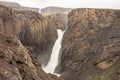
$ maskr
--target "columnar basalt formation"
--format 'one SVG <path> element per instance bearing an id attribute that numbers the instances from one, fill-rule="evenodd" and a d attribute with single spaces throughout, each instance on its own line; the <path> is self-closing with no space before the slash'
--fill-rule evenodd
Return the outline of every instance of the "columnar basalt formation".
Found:
<path id="1" fill-rule="evenodd" d="M 18 21 L 15 22 L 21 22 L 22 24 L 21 31 L 19 35 L 19 37 L 23 44 L 26 46 L 32 47 L 34 51 L 36 54 L 40 54 L 39 58 L 41 63 L 45 62 L 45 65 L 48 61 L 50 56 L 51 51 L 52 53 L 52 48 L 57 37 L 57 29 L 55 25 L 52 21 L 46 19 L 39 14 L 37 13 L 25 11 L 21 12 L 22 11 L 18 11 L 14 12 L 17 14 L 15 16 Z"/>
<path id="2" fill-rule="evenodd" d="M 120 78 L 120 34 L 120 10 L 104 9 L 89 9 L 83 8 L 85 9 L 76 9 L 71 12 L 68 16 L 68 29 L 65 33 L 64 38 L 63 36 L 62 48 L 61 71 L 63 80 L 119 80 Z"/>
<path id="3" fill-rule="evenodd" d="M 18 10 L 11 8 L 9 8 L 5 6 L 0 5 L 0 31 L 5 34 L 14 35 L 18 37 L 24 45 L 25 46 L 32 47 L 34 52 L 37 54 L 38 54 L 37 57 L 40 54 L 41 55 L 40 58 L 39 57 L 41 64 L 42 62 L 44 63 L 45 61 L 45 65 L 48 61 L 50 56 L 51 51 L 52 53 L 52 48 L 57 37 L 57 29 L 55 25 L 52 21 L 48 20 L 40 15 L 39 13 L 31 11 L 19 10 L 18 8 Z M 50 24 L 52 25 L 49 25 Z"/>
<path id="4" fill-rule="evenodd" d="M 36 12 L 25 10 L 18 9 L 18 10 L 14 8 L 2 5 L 0 5 L 0 80 L 59 80 L 59 78 L 57 76 L 50 74 L 45 73 L 41 68 L 41 64 L 39 63 L 47 63 L 47 62 L 49 59 L 52 48 L 57 37 L 57 29 L 55 25 L 51 20 L 47 20 L 46 18 L 42 17 L 42 15 Z M 39 61 L 37 60 L 40 59 Z M 50 24 L 52 25 L 49 25 Z"/>

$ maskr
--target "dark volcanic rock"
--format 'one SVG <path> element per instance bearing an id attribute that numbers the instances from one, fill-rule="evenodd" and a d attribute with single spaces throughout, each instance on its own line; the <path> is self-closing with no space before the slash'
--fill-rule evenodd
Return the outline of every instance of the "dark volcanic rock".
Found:
<path id="1" fill-rule="evenodd" d="M 17 10 L 13 8 L 9 8 L 5 6 L 0 5 L 0 31 L 5 34 L 13 35 L 17 36 L 24 45 L 25 46 L 27 46 L 33 48 L 33 51 L 37 54 L 36 56 L 41 60 L 38 60 L 42 63 L 46 63 L 45 64 L 48 62 L 50 55 L 51 51 L 52 53 L 52 48 L 57 37 L 57 29 L 55 25 L 56 24 L 51 21 L 46 19 L 39 14 L 39 13 L 31 11 L 19 10 L 19 9 Z M 39 54 L 40 56 L 40 57 L 38 56 Z"/>
<path id="2" fill-rule="evenodd" d="M 119 80 L 120 78 L 119 69 L 120 71 L 120 11 L 118 10 L 104 9 L 75 9 L 69 14 L 68 19 L 68 29 L 65 33 L 64 38 L 63 36 L 62 51 L 61 68 L 63 68 L 59 71 L 61 71 L 63 80 Z"/>
<path id="3" fill-rule="evenodd" d="M 58 78 L 54 76 L 54 77 L 49 76 L 51 75 L 44 73 L 46 72 L 43 72 L 38 62 L 34 62 L 37 61 L 31 57 L 31 53 L 27 50 L 15 36 L 3 35 L 1 32 L 0 34 L 0 80 L 59 80 Z"/>

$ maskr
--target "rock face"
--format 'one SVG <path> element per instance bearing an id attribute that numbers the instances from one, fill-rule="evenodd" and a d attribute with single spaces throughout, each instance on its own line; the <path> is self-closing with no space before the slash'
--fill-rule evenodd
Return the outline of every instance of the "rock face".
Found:
<path id="1" fill-rule="evenodd" d="M 30 51 L 25 48 L 17 38 L 17 37 L 14 36 L 4 35 L 1 33 L 0 34 L 0 80 L 60 80 L 56 78 L 58 77 L 52 77 L 48 74 L 45 73 L 41 70 L 40 65 L 36 60 L 36 59 L 33 58 L 31 54 L 33 54 Z"/>
<path id="2" fill-rule="evenodd" d="M 68 26 L 68 19 L 67 14 L 52 14 L 48 16 L 45 16 L 45 17 L 55 23 L 55 26 L 58 28 L 56 29 L 66 30 Z"/>
<path id="3" fill-rule="evenodd" d="M 5 34 L 13 35 L 17 36 L 24 45 L 25 46 L 33 48 L 33 51 L 37 54 L 36 56 L 41 60 L 39 60 L 42 64 L 42 62 L 46 64 L 48 62 L 51 51 L 52 53 L 52 48 L 57 37 L 57 29 L 55 25 L 52 21 L 46 19 L 39 14 L 39 13 L 31 11 L 19 10 L 19 9 L 17 10 L 13 8 L 9 8 L 5 6 L 0 5 L 0 31 Z M 40 57 L 38 56 L 39 54 L 40 56 Z M 50 24 L 52 25 L 49 25 Z"/>
<path id="4" fill-rule="evenodd" d="M 49 59 L 50 53 L 51 53 L 52 47 L 57 37 L 56 27 L 52 21 L 48 20 L 40 15 L 39 13 L 31 11 L 22 10 L 18 8 L 18 10 L 15 8 L 2 5 L 0 5 L 0 80 L 59 80 L 59 78 L 57 76 L 50 74 L 45 73 L 41 68 L 40 62 L 41 64 L 43 58 L 44 63 L 46 59 L 46 63 Z M 37 58 L 41 59 L 39 60 L 39 62 Z M 52 25 L 49 25 L 50 24 Z"/>
<path id="5" fill-rule="evenodd" d="M 99 9 L 75 9 L 69 14 L 68 19 L 68 29 L 65 33 L 64 38 L 63 36 L 62 51 L 61 68 L 60 72 L 61 70 L 63 80 L 119 80 L 120 78 L 120 10 L 115 10 L 105 9 L 107 10 Z"/>

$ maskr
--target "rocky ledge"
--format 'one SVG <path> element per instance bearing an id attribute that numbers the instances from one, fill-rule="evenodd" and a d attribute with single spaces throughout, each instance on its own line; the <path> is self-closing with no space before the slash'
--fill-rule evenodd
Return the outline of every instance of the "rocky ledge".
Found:
<path id="1" fill-rule="evenodd" d="M 61 65 L 60 73 L 61 71 L 63 80 L 119 80 L 120 78 L 120 10 L 104 9 L 89 9 L 83 8 L 85 9 L 76 9 L 71 12 L 68 16 L 68 29 L 65 33 L 64 38 L 63 36 L 62 51 L 63 52 L 62 55 L 61 62 L 60 67 Z"/>

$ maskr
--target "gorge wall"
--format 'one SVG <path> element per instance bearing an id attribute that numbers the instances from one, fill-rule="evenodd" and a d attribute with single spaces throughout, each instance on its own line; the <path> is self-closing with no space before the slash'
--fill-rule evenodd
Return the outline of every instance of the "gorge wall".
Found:
<path id="1" fill-rule="evenodd" d="M 68 18 L 68 28 L 64 35 L 62 45 L 62 50 L 61 65 L 60 63 L 61 69 L 59 68 L 60 72 L 61 70 L 63 80 L 119 80 L 120 78 L 120 10 L 104 9 L 88 9 L 84 8 L 82 9 L 76 9 L 69 13 Z"/>
<path id="2" fill-rule="evenodd" d="M 45 18 L 40 14 L 39 13 L 28 10 L 22 9 L 17 8 L 17 9 L 10 6 L 0 5 L 0 80 L 59 80 L 59 78 L 51 74 L 48 74 L 44 72 L 41 68 L 41 64 L 46 64 L 48 61 L 52 51 L 52 48 L 57 37 L 57 28 L 51 20 L 48 20 Z M 52 25 L 49 25 L 50 24 Z"/>
<path id="3" fill-rule="evenodd" d="M 54 22 L 56 27 L 58 28 L 56 29 L 66 30 L 68 26 L 68 19 L 67 14 L 57 13 L 59 14 L 51 14 L 47 16 L 44 17 L 47 17 L 45 18 Z"/>
<path id="4" fill-rule="evenodd" d="M 18 8 L 18 10 L 11 8 L 9 8 L 5 6 L 0 5 L 0 22 L 1 24 L 0 31 L 5 34 L 10 35 L 16 35 L 21 41 L 24 45 L 25 47 L 26 45 L 29 49 L 33 48 L 33 51 L 37 54 L 41 55 L 40 62 L 44 62 L 47 63 L 49 59 L 50 54 L 52 50 L 52 46 L 53 46 L 55 41 L 57 37 L 57 29 L 55 25 L 52 21 L 46 19 L 39 14 L 39 13 L 31 11 L 19 10 Z M 49 55 L 46 56 L 45 53 Z M 45 59 L 44 61 L 42 60 Z M 50 24 L 52 25 L 49 25 Z"/>

